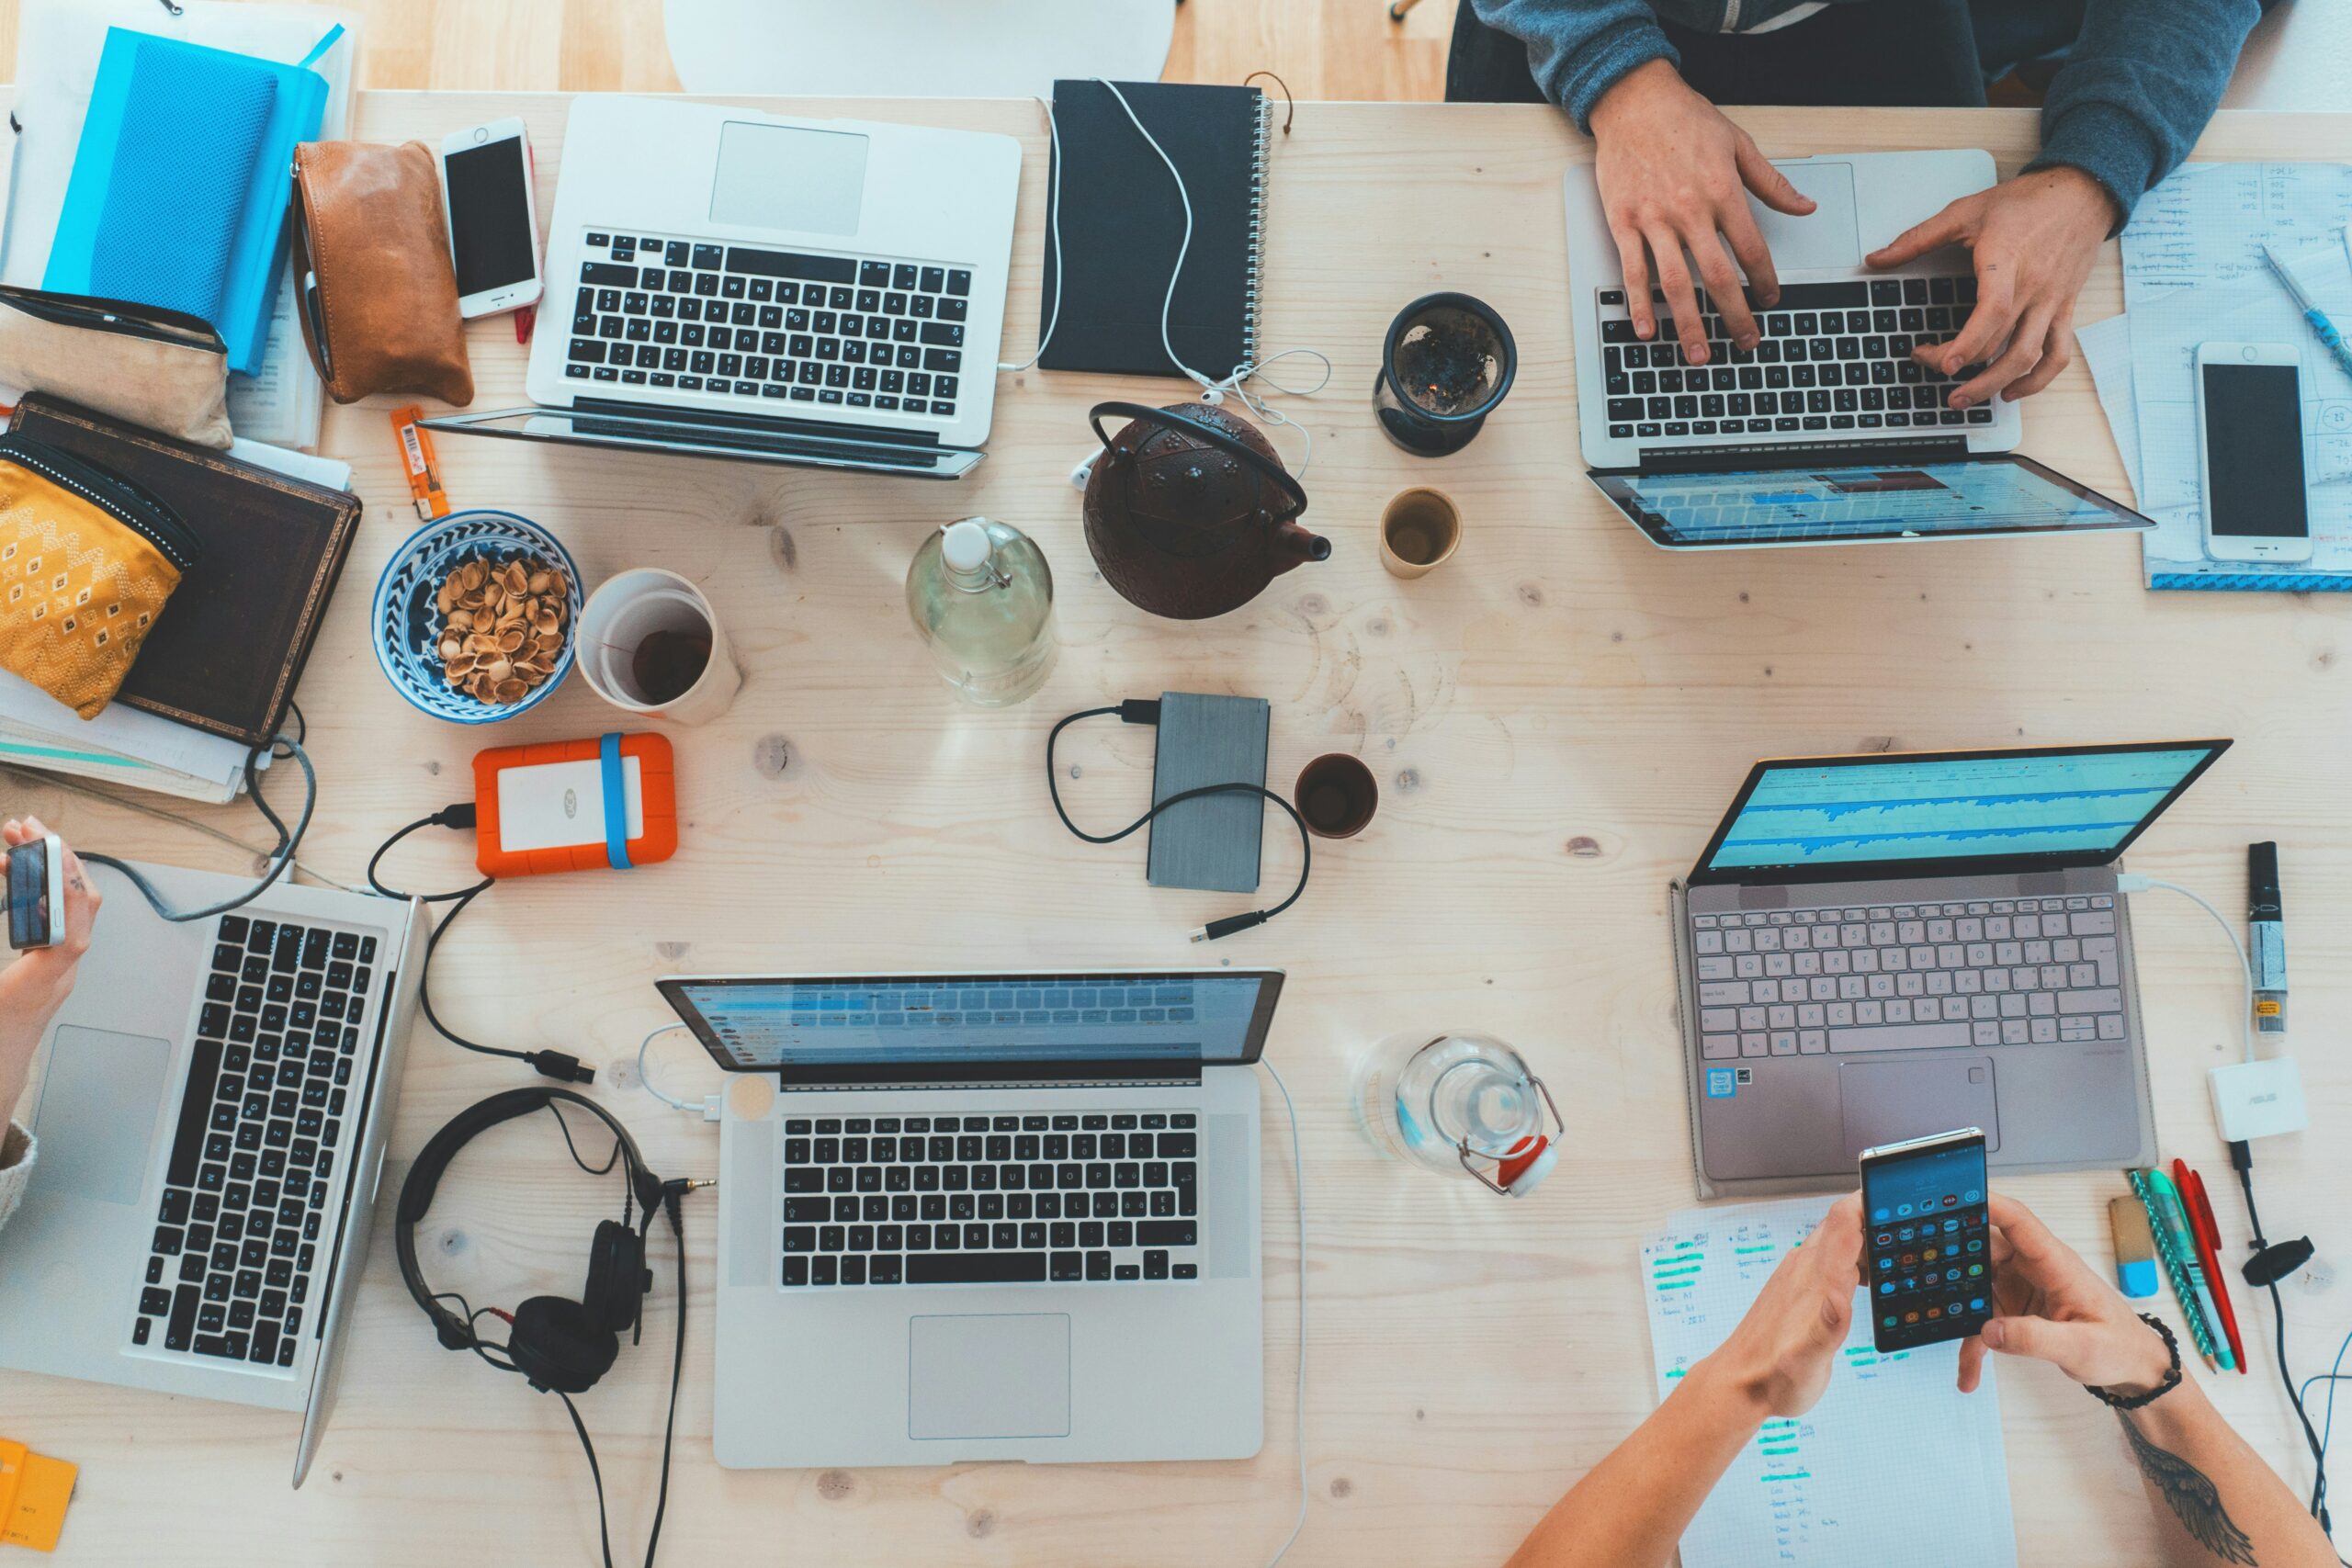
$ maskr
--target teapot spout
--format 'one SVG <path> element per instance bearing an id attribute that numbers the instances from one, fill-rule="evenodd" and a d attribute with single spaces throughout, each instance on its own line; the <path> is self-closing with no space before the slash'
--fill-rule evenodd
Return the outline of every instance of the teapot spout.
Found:
<path id="1" fill-rule="evenodd" d="M 1327 561 L 1331 553 L 1331 545 L 1328 538 L 1311 532 L 1294 520 L 1286 520 L 1276 529 L 1274 571 L 1277 576 L 1305 563 Z"/>

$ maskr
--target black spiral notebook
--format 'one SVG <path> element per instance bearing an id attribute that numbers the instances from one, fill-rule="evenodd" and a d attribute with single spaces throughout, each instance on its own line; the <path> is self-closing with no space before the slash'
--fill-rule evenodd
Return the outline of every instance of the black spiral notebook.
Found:
<path id="1" fill-rule="evenodd" d="M 1057 321 L 1039 363 L 1050 370 L 1180 377 L 1160 338 L 1161 309 L 1184 237 L 1184 208 L 1174 178 L 1103 82 L 1058 79 L 1053 96 L 1060 160 L 1058 212 L 1048 210 L 1040 322 L 1054 311 L 1057 276 L 1061 287 Z M 1256 356 L 1271 104 L 1257 87 L 1120 82 L 1119 90 L 1181 172 L 1192 209 L 1193 231 L 1168 317 L 1168 339 L 1185 364 L 1217 379 Z M 1055 265 L 1053 219 L 1058 216 L 1061 267 Z"/>

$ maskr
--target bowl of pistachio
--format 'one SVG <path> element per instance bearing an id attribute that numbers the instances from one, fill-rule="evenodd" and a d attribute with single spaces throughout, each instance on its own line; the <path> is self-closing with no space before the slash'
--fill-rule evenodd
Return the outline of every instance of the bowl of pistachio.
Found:
<path id="1" fill-rule="evenodd" d="M 559 539 L 536 523 L 501 511 L 454 513 L 412 536 L 388 565 L 377 587 L 371 618 L 377 660 L 395 690 L 420 710 L 447 722 L 474 725 L 496 722 L 526 711 L 554 692 L 572 668 L 582 595 L 578 567 Z"/>

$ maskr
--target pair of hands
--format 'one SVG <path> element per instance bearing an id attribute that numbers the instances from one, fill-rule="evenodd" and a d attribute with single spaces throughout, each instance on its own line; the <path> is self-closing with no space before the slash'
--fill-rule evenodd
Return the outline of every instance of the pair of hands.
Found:
<path id="1" fill-rule="evenodd" d="M 1687 361 L 1708 363 L 1687 252 L 1737 345 L 1752 348 L 1759 335 L 1738 276 L 1744 270 L 1753 297 L 1767 308 L 1779 299 L 1777 273 L 1747 201 L 1747 192 L 1776 211 L 1801 217 L 1815 209 L 1762 154 L 1752 139 L 1685 84 L 1667 62 L 1657 59 L 1631 71 L 1603 96 L 1591 113 L 1599 190 L 1620 256 L 1637 337 L 1652 339 L 1657 319 L 1649 298 L 1653 286 L 1664 294 Z M 1942 245 L 1962 244 L 1972 250 L 1978 283 L 1978 301 L 1962 329 L 1947 343 L 1919 344 L 1913 353 L 1919 364 L 1951 374 L 1968 365 L 1984 367 L 1951 395 L 1954 409 L 1984 402 L 1997 392 L 2013 400 L 2041 390 L 2073 359 L 2073 308 L 2117 213 L 2104 189 L 2080 170 L 2060 166 L 2021 175 L 1954 202 L 1866 258 L 1874 268 L 1898 266 Z"/>
<path id="2" fill-rule="evenodd" d="M 64 937 L 53 946 L 23 952 L 0 971 L 0 1124 L 9 1117 L 28 1075 L 31 1058 L 49 1021 L 72 993 L 81 957 L 87 952 L 102 896 L 78 858 L 68 849 L 63 855 L 65 887 L 51 890 L 51 898 L 63 897 Z M 49 831 L 37 818 L 0 822 L 0 842 L 10 848 L 41 840 Z"/>
<path id="3" fill-rule="evenodd" d="M 2162 1382 L 2171 1362 L 2166 1349 L 2119 1292 L 2021 1203 L 1997 1195 L 1990 1199 L 1996 1317 L 1960 1348 L 1958 1384 L 1963 1393 L 1977 1388 L 1987 1349 L 2050 1362 L 2077 1382 L 2129 1393 Z M 1863 1258 L 1861 1201 L 1852 1194 L 1838 1202 L 1803 1245 L 1784 1258 L 1741 1323 L 1705 1364 L 1727 1378 L 1759 1415 L 1797 1416 L 1820 1398 L 1849 1327 Z"/>

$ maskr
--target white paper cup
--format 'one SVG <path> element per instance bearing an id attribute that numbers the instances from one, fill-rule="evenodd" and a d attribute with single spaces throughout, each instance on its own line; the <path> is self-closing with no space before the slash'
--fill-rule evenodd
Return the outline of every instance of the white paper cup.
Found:
<path id="1" fill-rule="evenodd" d="M 594 690 L 609 704 L 632 713 L 683 725 L 702 725 L 727 712 L 742 681 L 725 634 L 704 593 L 689 580 L 662 569 L 631 569 L 605 581 L 586 601 L 580 621 L 578 666 Z M 711 651 L 702 676 L 686 692 L 666 704 L 650 703 L 638 684 L 632 668 L 637 649 L 646 636 L 662 631 L 709 636 Z"/>

